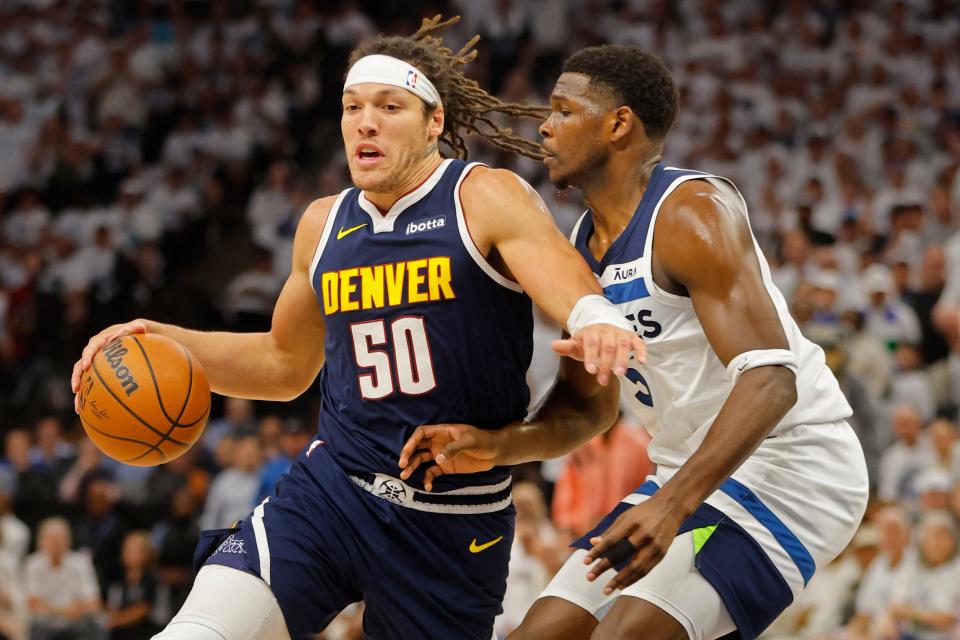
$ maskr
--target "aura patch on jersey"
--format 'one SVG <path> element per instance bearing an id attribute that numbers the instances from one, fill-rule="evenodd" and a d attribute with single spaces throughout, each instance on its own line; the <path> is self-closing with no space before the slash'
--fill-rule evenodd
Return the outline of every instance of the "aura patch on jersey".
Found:
<path id="1" fill-rule="evenodd" d="M 599 278 L 600 284 L 603 289 L 605 297 L 615 304 L 621 304 L 635 300 L 649 297 L 650 294 L 641 271 L 642 258 L 627 263 L 608 265 Z"/>
<path id="2" fill-rule="evenodd" d="M 645 283 L 644 278 L 640 277 L 627 282 L 607 286 L 603 288 L 604 296 L 614 304 L 620 304 L 643 298 L 649 297 L 650 294 Z"/>
<path id="3" fill-rule="evenodd" d="M 439 256 L 395 263 L 357 267 L 322 273 L 321 284 L 324 313 L 329 316 L 335 313 L 374 309 L 410 304 L 425 303 L 456 298 L 452 284 L 451 258 L 447 256 Z"/>

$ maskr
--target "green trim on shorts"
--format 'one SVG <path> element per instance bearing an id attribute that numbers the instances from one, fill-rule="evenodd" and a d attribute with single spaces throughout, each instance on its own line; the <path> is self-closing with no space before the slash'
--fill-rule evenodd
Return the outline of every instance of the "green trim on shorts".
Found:
<path id="1" fill-rule="evenodd" d="M 717 528 L 717 524 L 705 527 L 697 528 L 691 530 L 694 544 L 694 551 L 695 555 L 699 553 L 704 545 Z"/>

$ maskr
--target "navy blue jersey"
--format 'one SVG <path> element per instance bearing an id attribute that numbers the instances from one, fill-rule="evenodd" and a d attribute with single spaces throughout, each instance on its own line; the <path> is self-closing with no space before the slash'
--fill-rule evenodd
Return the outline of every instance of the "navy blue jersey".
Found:
<path id="1" fill-rule="evenodd" d="M 475 247 L 467 229 L 459 199 L 459 186 L 473 165 L 457 160 L 447 160 L 419 187 L 399 200 L 383 215 L 357 188 L 344 191 L 331 209 L 309 274 L 326 322 L 325 363 L 320 376 L 321 404 L 319 435 L 338 464 L 347 471 L 399 474 L 398 457 L 404 442 L 418 425 L 437 423 L 465 423 L 491 429 L 524 418 L 530 396 L 525 377 L 532 353 L 532 316 L 530 300 L 517 285 L 495 271 Z M 505 468 L 461 479 L 446 477 L 437 482 L 437 489 L 498 482 L 508 474 Z M 420 485 L 418 472 L 410 483 Z"/>

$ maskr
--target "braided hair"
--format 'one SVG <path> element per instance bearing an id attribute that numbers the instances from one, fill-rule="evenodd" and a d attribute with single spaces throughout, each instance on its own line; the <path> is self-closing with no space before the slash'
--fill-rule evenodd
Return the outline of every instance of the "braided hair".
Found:
<path id="1" fill-rule="evenodd" d="M 472 133 L 481 136 L 499 148 L 517 153 L 529 158 L 541 160 L 544 156 L 539 142 L 514 135 L 511 129 L 498 126 L 491 118 L 498 113 L 510 117 L 544 119 L 547 108 L 515 103 L 505 103 L 482 89 L 476 81 L 467 77 L 458 68 L 474 60 L 477 55 L 475 46 L 480 39 L 479 35 L 474 36 L 458 52 L 453 52 L 436 34 L 459 21 L 459 15 L 442 22 L 440 14 L 431 18 L 424 18 L 418 31 L 409 37 L 391 36 L 380 36 L 362 43 L 352 52 L 349 61 L 350 68 L 362 57 L 377 54 L 386 55 L 403 60 L 416 67 L 429 78 L 440 95 L 445 114 L 444 129 L 439 139 L 450 147 L 456 157 L 466 159 L 469 153 L 463 135 Z"/>

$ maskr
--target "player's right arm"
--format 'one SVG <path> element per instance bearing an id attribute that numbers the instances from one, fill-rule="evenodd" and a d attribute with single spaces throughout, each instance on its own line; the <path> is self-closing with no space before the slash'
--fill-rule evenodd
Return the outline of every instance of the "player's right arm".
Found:
<path id="1" fill-rule="evenodd" d="M 609 385 L 603 386 L 575 360 L 566 357 L 561 360 L 559 375 L 537 415 L 531 421 L 513 423 L 496 430 L 483 430 L 466 424 L 438 424 L 418 427 L 407 441 L 401 453 L 400 463 L 402 480 L 408 478 L 417 467 L 432 460 L 437 463 L 426 470 L 423 484 L 430 491 L 434 478 L 444 474 L 481 472 L 500 465 L 512 465 L 558 457 L 574 449 L 611 427 L 617 419 L 619 407 L 619 381 L 615 377 Z"/>
<path id="2" fill-rule="evenodd" d="M 91 339 L 74 367 L 71 381 L 72 389 L 76 394 L 82 374 L 90 365 L 95 354 L 112 340 L 133 333 L 155 333 L 172 338 L 190 350 L 201 363 L 209 379 L 212 391 L 223 395 L 260 400 L 287 400 L 297 397 L 307 389 L 316 377 L 324 361 L 325 323 L 309 279 L 310 264 L 335 196 L 313 201 L 302 217 L 295 235 L 292 268 L 274 309 L 270 331 L 258 333 L 203 332 L 143 319 L 108 327 Z"/>

